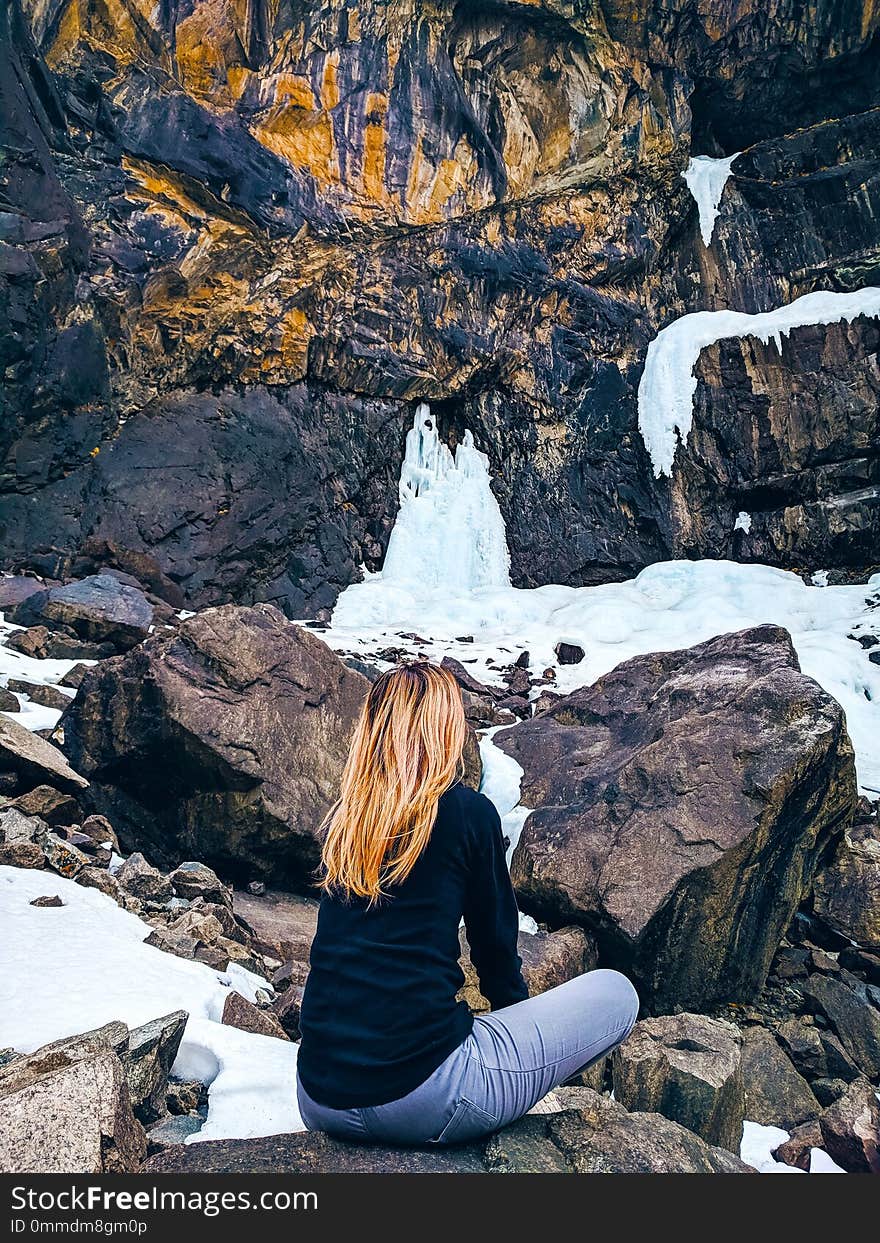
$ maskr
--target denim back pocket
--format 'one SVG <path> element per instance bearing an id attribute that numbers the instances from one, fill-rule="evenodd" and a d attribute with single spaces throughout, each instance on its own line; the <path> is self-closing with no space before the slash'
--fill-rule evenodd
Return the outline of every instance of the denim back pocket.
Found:
<path id="1" fill-rule="evenodd" d="M 489 1134 L 497 1128 L 497 1120 L 489 1113 L 473 1103 L 463 1096 L 458 1103 L 452 1116 L 437 1138 L 429 1142 L 439 1144 L 464 1143 Z"/>

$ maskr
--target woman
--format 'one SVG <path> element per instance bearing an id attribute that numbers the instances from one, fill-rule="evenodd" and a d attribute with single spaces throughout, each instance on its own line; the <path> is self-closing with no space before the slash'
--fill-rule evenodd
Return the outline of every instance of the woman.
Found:
<path id="1" fill-rule="evenodd" d="M 520 1117 L 555 1086 L 607 1053 L 626 1037 L 636 1020 L 639 999 L 628 979 L 614 971 L 596 969 L 529 1000 L 517 951 L 518 913 L 507 866 L 499 816 L 489 800 L 460 783 L 466 726 L 459 685 L 445 669 L 419 662 L 385 672 L 372 686 L 360 718 L 343 775 L 340 798 L 325 821 L 323 894 L 301 1014 L 302 1039 L 298 1057 L 298 1101 L 305 1126 L 345 1138 L 390 1143 L 459 1143 L 486 1134 Z M 459 965 L 459 925 L 463 915 L 473 963 L 493 1013 L 475 1018 L 456 994 L 464 980 Z"/>

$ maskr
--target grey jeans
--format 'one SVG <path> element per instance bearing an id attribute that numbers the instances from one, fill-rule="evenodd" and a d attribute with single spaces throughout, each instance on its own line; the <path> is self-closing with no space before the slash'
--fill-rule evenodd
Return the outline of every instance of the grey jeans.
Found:
<path id="1" fill-rule="evenodd" d="M 336 1110 L 315 1103 L 297 1081 L 298 1103 L 305 1127 L 361 1142 L 401 1144 L 464 1142 L 492 1132 L 522 1116 L 550 1090 L 612 1050 L 628 1035 L 636 1020 L 639 1003 L 636 991 L 626 977 L 613 970 L 593 970 L 535 997 L 475 1019 L 472 1032 L 421 1085 L 403 1097 L 382 1106 Z"/>

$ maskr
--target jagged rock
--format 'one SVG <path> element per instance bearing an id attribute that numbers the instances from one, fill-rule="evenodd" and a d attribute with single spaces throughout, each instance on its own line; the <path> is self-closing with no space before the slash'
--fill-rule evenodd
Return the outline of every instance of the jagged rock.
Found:
<path id="1" fill-rule="evenodd" d="M 236 889 L 233 895 L 233 910 L 251 929 L 258 942 L 281 960 L 307 961 L 317 925 L 318 903 L 316 899 L 270 890 L 263 895 L 252 895 Z"/>
<path id="2" fill-rule="evenodd" d="M 13 607 L 21 603 L 29 597 L 44 590 L 44 584 L 39 580 L 31 577 L 11 575 L 0 578 L 0 611 L 6 613 Z"/>
<path id="3" fill-rule="evenodd" d="M 291 1040 L 296 1041 L 300 1039 L 301 1004 L 304 992 L 304 981 L 291 983 L 272 1003 L 272 1011 Z"/>
<path id="4" fill-rule="evenodd" d="M 774 1159 L 807 1172 L 809 1171 L 813 1148 L 822 1148 L 824 1142 L 819 1120 L 817 1119 L 793 1128 L 789 1139 L 773 1152 Z"/>
<path id="5" fill-rule="evenodd" d="M 211 914 L 197 910 L 190 909 L 177 916 L 167 927 L 168 935 L 175 938 L 191 938 L 193 941 L 211 945 L 224 935 L 224 930 L 219 920 Z"/>
<path id="6" fill-rule="evenodd" d="M 837 932 L 862 946 L 880 948 L 880 824 L 876 815 L 855 825 L 842 838 L 828 867 L 818 873 L 813 882 L 813 911 Z"/>
<path id="7" fill-rule="evenodd" d="M 169 1076 L 183 1036 L 188 1017 L 186 1011 L 176 1011 L 129 1031 L 127 1048 L 123 1057 L 128 1087 L 134 1113 L 142 1123 L 155 1122 L 165 1111 L 165 1102 Z"/>
<path id="8" fill-rule="evenodd" d="M 819 1120 L 824 1146 L 830 1155 L 841 1167 L 849 1172 L 880 1173 L 880 1108 L 875 1089 L 867 1079 L 857 1079 L 837 1101 L 824 1110 Z"/>
<path id="9" fill-rule="evenodd" d="M 272 1011 L 260 1009 L 232 989 L 226 997 L 221 1020 L 223 1024 L 237 1028 L 244 1031 L 289 1041 L 289 1037 L 282 1024 Z"/>
<path id="10" fill-rule="evenodd" d="M 171 1079 L 167 1085 L 166 1104 L 169 1113 L 173 1115 L 198 1114 L 206 1113 L 207 1109 L 208 1091 L 205 1085 L 197 1080 L 184 1081 Z"/>
<path id="11" fill-rule="evenodd" d="M 40 683 L 35 683 L 22 679 L 16 679 L 10 678 L 7 683 L 8 690 L 19 694 L 24 694 L 33 702 L 42 706 L 63 711 L 70 703 L 70 698 L 56 687 Z"/>
<path id="12" fill-rule="evenodd" d="M 123 1065 L 109 1044 L 75 1037 L 69 1042 L 61 1041 L 19 1058 L 0 1070 L 0 1167 L 11 1173 L 127 1173 L 137 1171 L 147 1151 L 143 1129 L 133 1115 Z"/>
<path id="13" fill-rule="evenodd" d="M 527 1117 L 491 1138 L 486 1149 L 486 1165 L 491 1171 L 504 1173 L 543 1172 L 604 1173 L 746 1173 L 754 1171 L 731 1152 L 711 1145 L 679 1124 L 657 1113 L 629 1113 L 619 1104 L 586 1088 L 577 1090 L 578 1108 L 548 1115 Z M 560 1153 L 568 1170 L 551 1170 Z"/>
<path id="14" fill-rule="evenodd" d="M 215 872 L 204 864 L 190 861 L 181 863 L 168 877 L 177 895 L 190 900 L 201 897 L 207 901 L 232 907 L 232 895 L 230 889 L 221 882 Z"/>
<path id="15" fill-rule="evenodd" d="M 597 966 L 597 954 L 594 940 L 580 928 L 572 926 L 552 932 L 531 933 L 519 931 L 517 946 L 523 965 L 523 976 L 531 996 L 536 995 L 567 981 Z M 465 931 L 461 930 L 460 937 L 462 956 L 459 962 L 465 975 L 465 982 L 459 993 L 476 1013 L 490 1010 L 489 1003 L 481 993 L 476 972 L 470 960 Z"/>
<path id="16" fill-rule="evenodd" d="M 826 1108 L 833 1104 L 844 1095 L 849 1084 L 841 1079 L 821 1078 L 813 1081 L 811 1088 L 816 1098 L 822 1107 Z"/>
<path id="17" fill-rule="evenodd" d="M 71 824 L 78 816 L 77 802 L 71 795 L 63 793 L 48 785 L 40 785 L 12 800 L 10 806 L 16 809 L 26 816 L 36 816 L 51 825 Z"/>
<path id="18" fill-rule="evenodd" d="M 31 842 L 35 841 L 40 842 L 44 840 L 49 826 L 39 815 L 27 812 L 11 804 L 0 811 L 0 842 L 10 843 L 24 841 Z"/>
<path id="19" fill-rule="evenodd" d="M 848 946 L 841 950 L 838 959 L 840 965 L 855 975 L 876 985 L 880 985 L 880 953 L 875 953 L 852 946 Z"/>
<path id="20" fill-rule="evenodd" d="M 247 609 L 227 605 L 187 619 L 176 632 L 155 636 L 123 658 L 99 665 L 87 676 L 64 720 L 65 750 L 93 777 L 93 799 L 119 829 L 127 828 L 158 854 L 179 854 L 182 849 L 226 869 L 241 867 L 281 879 L 308 876 L 319 858 L 316 831 L 335 794 L 348 743 L 367 685 L 308 630 L 289 625 L 275 608 L 262 605 Z"/>
<path id="21" fill-rule="evenodd" d="M 90 643 L 109 644 L 117 651 L 124 651 L 146 638 L 153 621 L 153 609 L 141 589 L 110 574 L 103 573 L 30 595 L 10 611 L 10 620 L 25 626 L 44 625 L 50 629 L 61 628 L 72 633 L 78 640 Z"/>
<path id="22" fill-rule="evenodd" d="M 90 859 L 76 845 L 67 841 L 56 833 L 48 833 L 42 845 L 46 863 L 50 868 L 61 875 L 70 879 L 75 879 L 82 870 L 89 865 Z"/>
<path id="23" fill-rule="evenodd" d="M 738 1153 L 742 1135 L 745 1102 L 741 1058 L 741 1034 L 735 1026 L 724 1021 L 687 1013 L 639 1021 L 623 1045 L 611 1055 L 615 1098 L 629 1111 L 660 1113 L 701 1136 L 704 1140 Z"/>
<path id="24" fill-rule="evenodd" d="M 55 633 L 44 625 L 30 627 L 15 632 L 6 639 L 6 646 L 25 655 L 38 659 L 90 659 L 97 660 L 114 655 L 116 650 L 113 644 L 88 642 L 62 632 Z"/>
<path id="25" fill-rule="evenodd" d="M 330 1172 L 364 1173 L 609 1172 L 694 1172 L 749 1173 L 753 1170 L 729 1152 L 707 1145 L 703 1140 L 658 1114 L 628 1114 L 619 1105 L 584 1088 L 578 1094 L 579 1108 L 549 1115 L 528 1116 L 487 1140 L 458 1147 L 391 1148 L 341 1143 L 319 1133 L 302 1133 L 251 1140 L 213 1141 L 169 1149 L 150 1157 L 143 1170 L 150 1173 L 307 1173 Z"/>
<path id="26" fill-rule="evenodd" d="M 0 842 L 0 865 L 33 869 L 42 869 L 45 865 L 45 858 L 42 848 L 36 842 L 25 840 L 17 840 L 10 842 Z"/>
<path id="27" fill-rule="evenodd" d="M 182 933 L 177 933 L 165 928 L 157 928 L 145 939 L 144 944 L 155 947 L 165 952 L 186 960 L 194 960 L 200 943 L 194 938 Z M 215 965 L 222 970 L 225 963 L 224 957 L 218 950 L 211 965 Z"/>
<path id="28" fill-rule="evenodd" d="M 79 688 L 83 679 L 88 672 L 91 666 L 83 663 L 77 663 L 59 679 L 59 685 L 68 687 L 75 690 Z"/>
<path id="29" fill-rule="evenodd" d="M 99 866 L 87 866 L 80 871 L 76 878 L 77 883 L 83 886 L 96 889 L 119 902 L 121 890 L 115 877 Z"/>
<path id="30" fill-rule="evenodd" d="M 785 1020 L 775 1027 L 775 1034 L 783 1049 L 798 1071 L 809 1080 L 828 1076 L 828 1064 L 820 1032 L 816 1026 L 802 1017 L 792 1017 Z"/>
<path id="31" fill-rule="evenodd" d="M 558 661 L 560 665 L 572 665 L 580 663 L 584 659 L 585 653 L 584 648 L 579 645 L 561 642 L 556 646 L 555 650 Z"/>
<path id="32" fill-rule="evenodd" d="M 88 781 L 73 769 L 61 751 L 20 724 L 6 716 L 0 715 L 0 772 L 11 772 L 16 774 L 29 790 L 40 783 L 58 787 L 61 791 L 75 794 L 88 786 Z"/>
<path id="33" fill-rule="evenodd" d="M 64 906 L 62 899 L 57 895 L 46 895 L 37 897 L 30 902 L 30 905 L 39 908 L 56 908 Z"/>
<path id="34" fill-rule="evenodd" d="M 17 696 L 5 688 L 0 687 L 0 711 L 8 713 L 10 712 L 14 713 L 21 711 L 21 706 Z"/>
<path id="35" fill-rule="evenodd" d="M 719 1000 L 748 1000 L 760 990 L 779 942 L 804 894 L 805 882 L 831 835 L 847 823 L 856 799 L 852 754 L 841 707 L 801 672 L 787 632 L 766 626 L 720 637 L 683 651 L 659 653 L 627 661 L 595 684 L 572 693 L 533 720 L 497 734 L 494 742 L 523 766 L 522 802 L 536 809 L 525 822 L 510 868 L 524 907 L 551 922 L 576 921 L 593 928 L 606 961 L 632 974 L 646 1008 L 702 1007 Z"/>
<path id="36" fill-rule="evenodd" d="M 813 1120 L 819 1116 L 821 1109 L 807 1082 L 799 1073 L 771 1033 L 760 1027 L 750 1027 L 744 1031 L 742 1049 L 742 1070 L 745 1098 L 745 1118 L 763 1125 L 774 1125 L 789 1130 L 802 1123 Z"/>
<path id="37" fill-rule="evenodd" d="M 880 1012 L 843 979 L 813 973 L 801 986 L 806 1005 L 815 1013 L 822 1015 L 829 1023 L 846 1051 L 863 1074 L 873 1079 L 880 1077 Z M 859 981 L 852 981 L 857 987 Z"/>
<path id="38" fill-rule="evenodd" d="M 90 839 L 96 846 L 105 847 L 117 853 L 120 849 L 116 834 L 111 824 L 103 815 L 90 815 L 83 820 L 80 826 L 81 832 Z"/>
<path id="39" fill-rule="evenodd" d="M 174 892 L 171 881 L 148 862 L 140 852 L 135 852 L 126 859 L 115 872 L 116 880 L 120 886 L 139 900 L 157 903 L 161 903 L 172 897 Z"/>

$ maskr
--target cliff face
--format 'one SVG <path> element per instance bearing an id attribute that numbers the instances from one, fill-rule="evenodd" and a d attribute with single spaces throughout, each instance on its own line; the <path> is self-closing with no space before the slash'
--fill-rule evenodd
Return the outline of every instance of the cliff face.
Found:
<path id="1" fill-rule="evenodd" d="M 868 566 L 877 555 L 877 327 L 872 321 L 797 330 L 779 352 L 750 339 L 721 343 L 701 355 L 693 431 L 670 479 L 655 479 L 636 424 L 636 393 L 648 343 L 669 320 L 696 309 L 766 310 L 818 288 L 849 291 L 880 280 L 880 110 L 871 110 L 880 74 L 880 8 L 864 3 L 722 0 L 543 0 L 537 3 L 241 0 L 41 0 L 14 0 L 0 46 L 0 102 L 7 155 L 0 194 L 4 391 L 0 531 L 4 562 L 57 573 L 146 553 L 191 604 L 271 599 L 296 616 L 328 606 L 361 564 L 379 566 L 393 515 L 404 433 L 415 400 L 430 400 L 447 437 L 469 426 L 493 465 L 518 584 L 591 582 L 626 576 L 666 555 L 738 556 L 795 566 Z M 691 151 L 719 155 L 741 150 L 709 250 L 701 243 L 695 206 L 681 176 Z M 733 525 L 738 510 L 754 515 L 749 541 Z"/>

